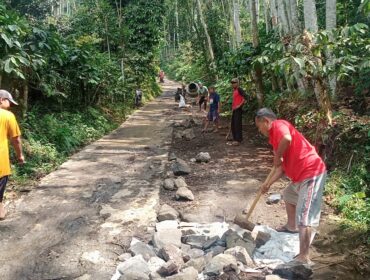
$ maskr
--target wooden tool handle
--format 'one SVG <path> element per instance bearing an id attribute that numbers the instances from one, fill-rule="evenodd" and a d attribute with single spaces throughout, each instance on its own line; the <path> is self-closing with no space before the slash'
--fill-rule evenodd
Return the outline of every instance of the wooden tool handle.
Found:
<path id="1" fill-rule="evenodd" d="M 249 218 L 251 215 L 254 209 L 262 194 L 262 188 L 260 188 L 253 202 L 253 203 L 250 208 L 246 216 L 246 219 L 249 220 Z M 275 165 L 271 170 L 268 176 L 265 181 L 265 182 L 269 182 L 272 176 L 275 172 Z"/>

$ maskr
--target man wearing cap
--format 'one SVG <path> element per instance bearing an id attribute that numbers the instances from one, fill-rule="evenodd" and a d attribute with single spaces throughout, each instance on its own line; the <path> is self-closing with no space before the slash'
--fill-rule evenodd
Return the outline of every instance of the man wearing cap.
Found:
<path id="1" fill-rule="evenodd" d="M 242 109 L 244 104 L 247 97 L 245 92 L 239 85 L 239 81 L 237 78 L 233 78 L 231 81 L 232 86 L 233 90 L 232 101 L 232 110 L 231 129 L 233 140 L 232 145 L 238 145 L 242 142 L 243 138 L 242 133 Z"/>
<path id="2" fill-rule="evenodd" d="M 207 102 L 209 91 L 208 93 L 208 89 L 205 85 L 204 87 L 201 81 L 199 81 L 198 84 L 198 97 L 199 111 L 201 111 L 201 107 L 204 102 L 204 110 L 207 110 Z"/>
<path id="3" fill-rule="evenodd" d="M 283 192 L 287 215 L 287 224 L 275 230 L 282 232 L 295 233 L 299 232 L 300 248 L 299 254 L 295 257 L 294 261 L 307 264 L 311 264 L 309 257 L 309 248 L 311 241 L 311 228 L 319 225 L 322 197 L 326 176 L 326 166 L 314 148 L 294 126 L 287 121 L 278 119 L 274 113 L 268 108 L 263 108 L 258 110 L 255 119 L 256 125 L 261 133 L 269 138 L 269 143 L 272 145 L 274 153 L 274 168 L 272 172 L 270 181 L 264 183 L 261 187 L 263 193 L 267 192 L 272 184 L 280 178 L 284 174 L 291 179 L 291 183 Z"/>
<path id="4" fill-rule="evenodd" d="M 15 117 L 13 113 L 8 110 L 12 104 L 18 105 L 14 100 L 12 96 L 8 91 L 4 90 L 0 90 L 0 220 L 5 218 L 7 212 L 4 206 L 3 201 L 4 194 L 9 175 L 11 174 L 10 168 L 9 153 L 8 140 L 9 138 L 15 150 L 17 157 L 18 163 L 23 164 L 24 162 L 24 157 L 22 152 L 21 139 L 20 134 L 21 136 L 20 130 Z"/>

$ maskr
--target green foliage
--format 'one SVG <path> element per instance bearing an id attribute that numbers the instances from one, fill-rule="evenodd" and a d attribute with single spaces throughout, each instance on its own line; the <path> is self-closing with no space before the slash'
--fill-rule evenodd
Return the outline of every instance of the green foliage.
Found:
<path id="1" fill-rule="evenodd" d="M 105 115 L 100 111 L 94 108 L 90 107 L 83 111 L 77 112 L 70 112 L 43 114 L 36 108 L 32 110 L 28 113 L 27 118 L 21 124 L 24 140 L 24 148 L 27 160 L 27 163 L 21 167 L 16 167 L 16 176 L 21 177 L 27 176 L 38 177 L 52 170 L 60 164 L 71 154 L 84 145 L 102 136 L 116 127 L 119 124 L 112 121 L 109 116 Z"/>

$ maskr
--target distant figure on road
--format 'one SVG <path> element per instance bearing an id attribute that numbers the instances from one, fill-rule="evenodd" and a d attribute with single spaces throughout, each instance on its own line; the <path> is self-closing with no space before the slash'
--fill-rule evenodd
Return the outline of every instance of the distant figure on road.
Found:
<path id="1" fill-rule="evenodd" d="M 234 77 L 231 81 L 232 89 L 233 87 L 232 104 L 232 109 L 231 130 L 233 138 L 233 142 L 229 142 L 228 144 L 237 146 L 241 143 L 243 139 L 242 132 L 242 109 L 244 104 L 247 97 L 245 91 L 241 88 L 239 86 L 239 79 L 235 78 Z"/>
<path id="2" fill-rule="evenodd" d="M 202 104 L 204 103 L 204 110 L 207 110 L 207 101 L 209 92 L 208 91 L 207 87 L 203 85 L 201 81 L 199 81 L 198 84 L 198 97 L 199 111 L 201 111 Z"/>
<path id="3" fill-rule="evenodd" d="M 15 150 L 18 162 L 22 165 L 24 162 L 24 157 L 22 152 L 21 139 L 21 133 L 15 117 L 13 113 L 8 110 L 12 104 L 18 105 L 14 100 L 12 96 L 8 91 L 4 90 L 0 90 L 0 220 L 4 219 L 7 213 L 3 201 L 4 194 L 8 178 L 11 173 L 9 155 L 8 140 L 9 138 Z"/>
<path id="4" fill-rule="evenodd" d="M 137 88 L 135 92 L 135 106 L 137 107 L 141 106 L 142 102 L 142 90 L 139 88 Z"/>
<path id="5" fill-rule="evenodd" d="M 163 70 L 160 70 L 158 77 L 159 75 L 159 79 L 160 83 L 164 83 L 164 80 L 165 74 Z"/>
<path id="6" fill-rule="evenodd" d="M 207 129 L 210 122 L 213 122 L 215 126 L 216 127 L 215 132 L 217 132 L 219 127 L 219 123 L 220 103 L 220 97 L 218 93 L 216 91 L 214 86 L 209 87 L 209 110 L 207 116 L 207 121 L 206 121 L 204 129 L 202 131 L 207 133 Z"/>
<path id="7" fill-rule="evenodd" d="M 284 190 L 283 197 L 285 203 L 287 215 L 287 224 L 275 230 L 282 232 L 295 233 L 299 232 L 300 248 L 299 255 L 293 260 L 296 262 L 311 264 L 309 257 L 309 248 L 311 241 L 311 228 L 319 225 L 322 197 L 326 176 L 326 166 L 314 148 L 294 126 L 287 121 L 278 119 L 270 109 L 264 108 L 257 111 L 255 119 L 256 125 L 261 133 L 268 138 L 274 152 L 274 158 L 273 162 L 275 169 L 272 174 L 270 181 L 264 183 L 261 187 L 263 193 L 267 192 L 272 184 L 280 178 L 285 173 L 293 182 Z"/>

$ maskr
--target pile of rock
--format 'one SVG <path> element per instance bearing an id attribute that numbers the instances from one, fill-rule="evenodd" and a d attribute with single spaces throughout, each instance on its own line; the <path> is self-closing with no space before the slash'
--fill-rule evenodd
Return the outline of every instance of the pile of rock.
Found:
<path id="1" fill-rule="evenodd" d="M 220 275 L 227 271 L 236 274 L 243 272 L 256 273 L 263 279 L 272 271 L 257 269 L 252 258 L 254 250 L 269 241 L 269 234 L 244 230 L 234 225 L 230 226 L 226 223 L 203 224 L 179 222 L 179 213 L 167 204 L 161 206 L 157 218 L 156 230 L 149 244 L 145 243 L 133 238 L 128 253 L 121 255 L 119 259 L 124 262 L 119 264 L 115 276 L 111 279 L 157 279 L 188 280 L 205 279 Z M 277 271 L 279 275 L 287 275 L 287 271 Z M 273 279 L 279 279 L 278 275 Z"/>

